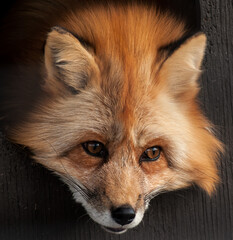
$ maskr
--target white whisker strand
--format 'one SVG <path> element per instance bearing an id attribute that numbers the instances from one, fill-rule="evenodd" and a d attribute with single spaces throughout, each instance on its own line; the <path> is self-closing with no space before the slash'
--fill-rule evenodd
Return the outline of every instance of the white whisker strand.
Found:
<path id="1" fill-rule="evenodd" d="M 56 172 L 57 174 L 61 176 L 61 178 L 65 179 L 67 184 L 69 185 L 70 184 L 76 191 L 76 192 L 80 193 L 83 198 L 87 201 L 89 199 L 90 199 L 91 194 L 89 194 L 90 190 L 89 190 L 85 187 L 81 187 L 73 178 L 69 173 L 65 167 L 63 163 L 61 158 L 59 158 L 60 162 L 60 163 L 66 174 L 64 174 Z M 50 142 L 46 141 L 51 147 L 56 155 L 58 155 L 57 151 L 56 150 L 52 144 Z"/>

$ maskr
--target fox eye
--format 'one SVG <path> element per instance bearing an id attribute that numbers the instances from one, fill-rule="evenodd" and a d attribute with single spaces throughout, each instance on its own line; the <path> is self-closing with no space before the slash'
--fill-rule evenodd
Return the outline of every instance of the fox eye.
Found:
<path id="1" fill-rule="evenodd" d="M 107 156 L 107 151 L 105 147 L 101 142 L 95 141 L 90 141 L 83 143 L 82 146 L 86 153 L 92 156 L 99 157 L 103 158 Z"/>
<path id="2" fill-rule="evenodd" d="M 147 149 L 146 150 L 141 156 L 140 158 L 140 162 L 145 161 L 155 161 L 159 159 L 161 152 L 161 147 L 157 146 L 152 146 L 154 147 L 151 147 Z"/>

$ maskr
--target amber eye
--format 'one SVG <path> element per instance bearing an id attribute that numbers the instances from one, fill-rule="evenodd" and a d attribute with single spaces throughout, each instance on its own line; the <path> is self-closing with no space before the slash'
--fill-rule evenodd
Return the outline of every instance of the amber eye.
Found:
<path id="1" fill-rule="evenodd" d="M 140 162 L 145 161 L 155 161 L 159 159 L 161 152 L 161 147 L 157 146 L 153 146 L 153 147 L 146 149 L 146 151 L 142 154 L 140 158 Z"/>
<path id="2" fill-rule="evenodd" d="M 108 153 L 105 147 L 101 142 L 95 141 L 89 141 L 87 142 L 86 142 L 82 144 L 83 148 L 87 154 L 91 155 L 92 156 L 104 158 L 106 157 Z"/>

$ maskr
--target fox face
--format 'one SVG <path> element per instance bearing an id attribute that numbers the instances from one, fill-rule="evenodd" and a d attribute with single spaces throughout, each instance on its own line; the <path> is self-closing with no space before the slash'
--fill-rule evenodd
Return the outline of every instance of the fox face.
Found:
<path id="1" fill-rule="evenodd" d="M 83 205 L 92 219 L 108 231 L 114 233 L 122 233 L 140 223 L 151 199 L 162 192 L 175 190 L 196 184 L 209 193 L 213 192 L 218 179 L 216 164 L 217 153 L 221 150 L 221 144 L 212 133 L 210 123 L 202 114 L 195 99 L 199 89 L 197 81 L 206 45 L 206 37 L 202 32 L 187 39 L 172 51 L 168 48 L 179 41 L 185 33 L 184 24 L 166 14 L 158 14 L 141 6 L 137 7 L 114 8 L 83 11 L 78 14 L 70 16 L 58 26 L 54 27 L 47 35 L 41 73 L 44 80 L 43 97 L 25 121 L 11 130 L 8 136 L 14 141 L 29 147 L 37 161 L 60 176 L 63 181 L 67 183 L 76 201 Z"/>

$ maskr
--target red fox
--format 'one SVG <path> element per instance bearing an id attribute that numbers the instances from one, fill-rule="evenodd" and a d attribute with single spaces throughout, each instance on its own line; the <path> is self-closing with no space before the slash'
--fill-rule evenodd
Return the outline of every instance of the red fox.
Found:
<path id="1" fill-rule="evenodd" d="M 21 122 L 9 128 L 7 134 L 11 141 L 29 147 L 35 160 L 54 172 L 68 185 L 76 201 L 82 204 L 92 219 L 108 231 L 114 233 L 122 233 L 140 223 L 151 199 L 162 192 L 184 188 L 194 184 L 198 185 L 210 195 L 218 182 L 217 165 L 218 152 L 222 151 L 222 144 L 214 135 L 211 124 L 201 112 L 196 99 L 199 89 L 198 80 L 206 45 L 206 36 L 201 32 L 188 37 L 185 23 L 168 12 L 162 12 L 153 5 L 144 4 L 138 1 L 118 4 L 110 1 L 97 4 L 88 4 L 84 1 L 66 0 L 58 0 L 53 3 L 46 0 L 39 1 L 26 1 L 14 14 L 12 22 L 16 30 L 8 32 L 4 55 L 11 54 L 18 67 L 14 76 L 32 81 L 35 75 L 40 78 L 40 96 L 36 103 Z M 26 73 L 25 68 L 34 70 Z"/>

